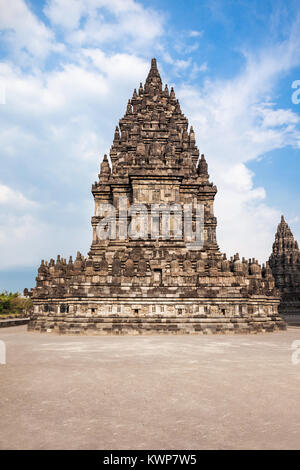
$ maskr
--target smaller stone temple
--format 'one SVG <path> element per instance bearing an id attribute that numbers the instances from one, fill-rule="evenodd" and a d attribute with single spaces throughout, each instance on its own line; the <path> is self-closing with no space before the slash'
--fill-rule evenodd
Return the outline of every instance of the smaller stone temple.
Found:
<path id="1" fill-rule="evenodd" d="M 275 279 L 276 287 L 280 290 L 281 296 L 281 302 L 279 306 L 279 312 L 289 324 L 294 322 L 292 321 L 300 322 L 300 253 L 298 245 L 289 226 L 286 222 L 283 215 L 280 223 L 278 226 L 273 247 L 273 251 L 269 259 L 269 264 Z"/>

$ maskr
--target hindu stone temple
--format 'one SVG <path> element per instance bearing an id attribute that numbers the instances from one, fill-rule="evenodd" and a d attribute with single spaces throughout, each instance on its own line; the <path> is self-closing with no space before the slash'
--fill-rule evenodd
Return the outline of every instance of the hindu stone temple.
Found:
<path id="1" fill-rule="evenodd" d="M 273 247 L 272 253 L 269 259 L 269 263 L 275 279 L 275 283 L 281 294 L 281 301 L 279 307 L 279 312 L 282 317 L 290 323 L 296 322 L 299 323 L 300 319 L 300 253 L 298 245 L 289 226 L 286 222 L 283 216 L 282 216 L 280 224 L 278 226 Z"/>
<path id="2" fill-rule="evenodd" d="M 78 252 L 75 260 L 58 257 L 47 262 L 42 260 L 36 280 L 36 286 L 30 293 L 34 307 L 29 326 L 31 330 L 67 333 L 124 334 L 250 332 L 272 331 L 285 328 L 285 323 L 278 315 L 279 296 L 270 267 L 262 268 L 255 258 L 247 260 L 237 254 L 229 259 L 220 252 L 216 239 L 217 220 L 214 214 L 214 199 L 218 188 L 209 180 L 208 167 L 204 155 L 199 156 L 194 133 L 181 109 L 173 88 L 163 87 L 156 60 L 152 59 L 150 71 L 144 85 L 140 85 L 128 102 L 126 112 L 116 128 L 109 158 L 105 155 L 102 161 L 98 180 L 91 186 L 96 208 L 92 220 L 93 239 L 87 258 Z M 186 231 L 177 231 L 186 206 L 192 207 L 186 218 L 193 228 L 201 226 L 201 239 L 192 242 Z M 162 229 L 165 212 L 171 207 L 168 237 Z M 140 225 L 150 220 L 151 230 L 142 231 Z M 106 236 L 99 236 L 99 227 L 105 227 Z M 135 212 L 132 207 L 141 208 Z"/>

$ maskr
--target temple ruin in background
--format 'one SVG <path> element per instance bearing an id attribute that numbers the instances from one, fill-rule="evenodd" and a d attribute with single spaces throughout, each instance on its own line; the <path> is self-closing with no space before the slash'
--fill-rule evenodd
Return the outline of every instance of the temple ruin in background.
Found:
<path id="1" fill-rule="evenodd" d="M 273 246 L 273 250 L 269 260 L 270 266 L 272 270 L 276 286 L 279 290 L 281 295 L 281 301 L 279 307 L 279 314 L 290 323 L 294 323 L 295 322 L 299 324 L 300 320 L 300 253 L 298 244 L 283 216 L 282 216 L 280 224 L 278 226 Z"/>

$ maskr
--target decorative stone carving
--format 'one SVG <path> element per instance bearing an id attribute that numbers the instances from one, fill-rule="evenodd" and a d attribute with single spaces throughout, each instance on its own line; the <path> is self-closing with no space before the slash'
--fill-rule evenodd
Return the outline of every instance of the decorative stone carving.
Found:
<path id="1" fill-rule="evenodd" d="M 134 272 L 134 263 L 132 259 L 127 259 L 126 263 L 125 261 L 124 272 L 124 276 L 129 277 L 133 277 L 135 273 Z"/>
<path id="2" fill-rule="evenodd" d="M 265 268 L 263 273 L 265 278 L 270 278 L 272 272 L 275 279 L 275 285 L 280 290 L 281 296 L 281 302 L 279 308 L 279 312 L 290 321 L 300 320 L 300 253 L 298 243 L 294 238 L 293 234 L 289 226 L 286 222 L 283 215 L 278 226 L 273 247 L 273 251 L 269 259 L 269 263 Z"/>
<path id="3" fill-rule="evenodd" d="M 96 209 L 92 219 L 93 239 L 87 259 L 78 252 L 74 263 L 72 257 L 67 264 L 64 258 L 42 262 L 38 271 L 37 286 L 30 293 L 35 309 L 28 328 L 44 331 L 50 328 L 61 332 L 124 333 L 189 333 L 229 331 L 269 331 L 285 328 L 284 322 L 276 315 L 279 298 L 269 266 L 264 267 L 263 277 L 257 263 L 242 261 L 237 256 L 229 262 L 220 252 L 216 240 L 217 221 L 213 213 L 214 199 L 218 189 L 209 180 L 208 165 L 204 156 L 199 157 L 194 131 L 181 109 L 173 88 L 164 87 L 154 58 L 145 83 L 135 91 L 126 106 L 126 111 L 115 130 L 109 156 L 105 155 L 101 164 L 98 179 L 91 187 Z M 191 199 L 204 207 L 204 242 L 191 250 L 184 231 L 179 237 L 173 233 L 164 238 L 160 232 L 162 224 L 161 214 L 155 218 L 160 233 L 133 239 L 127 231 L 123 237 L 100 240 L 97 229 L 100 218 L 97 210 L 102 203 L 113 204 L 117 215 L 117 227 L 131 223 L 118 212 L 120 197 L 127 197 L 128 205 L 138 203 L 177 204 L 181 210 Z M 297 295 L 299 283 L 294 267 L 299 266 L 298 248 L 284 227 L 286 237 L 279 237 L 276 250 L 286 253 L 285 260 L 274 257 L 270 263 L 276 270 L 279 285 L 288 285 L 292 296 Z M 231 317 L 237 299 L 244 302 L 248 315 L 236 312 L 233 324 Z M 55 305 L 55 319 L 51 311 L 44 312 L 45 305 Z M 192 214 L 192 225 L 196 224 L 196 216 Z M 267 315 L 263 312 L 270 310 L 274 313 Z"/>
<path id="4" fill-rule="evenodd" d="M 103 253 L 102 258 L 99 265 L 100 274 L 102 275 L 106 275 L 108 272 L 108 264 L 106 260 L 105 256 Z"/>
<path id="5" fill-rule="evenodd" d="M 138 263 L 138 273 L 139 275 L 144 276 L 146 274 L 147 270 L 147 261 L 143 259 L 139 259 L 141 260 Z"/>
<path id="6" fill-rule="evenodd" d="M 112 276 L 121 276 L 122 272 L 122 264 L 120 259 L 119 256 L 118 252 L 116 252 L 114 258 L 113 257 L 112 268 Z"/>

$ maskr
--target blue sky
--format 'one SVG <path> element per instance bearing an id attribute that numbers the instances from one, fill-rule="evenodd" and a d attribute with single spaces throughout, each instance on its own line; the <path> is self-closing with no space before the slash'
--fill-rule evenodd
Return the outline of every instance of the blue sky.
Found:
<path id="1" fill-rule="evenodd" d="M 296 238 L 300 239 L 299 200 L 300 106 L 291 101 L 293 81 L 300 80 L 300 6 L 298 1 L 212 0 L 207 1 L 135 0 L 15 0 L 11 2 L 0 0 L 0 97 L 5 92 L 5 103 L 0 105 L 1 168 L 0 181 L 0 289 L 22 290 L 33 286 L 36 270 L 41 258 L 74 255 L 78 249 L 86 255 L 91 242 L 90 218 L 93 211 L 93 201 L 90 191 L 104 153 L 108 153 L 115 126 L 124 113 L 127 101 L 135 87 L 146 78 L 151 57 L 156 57 L 163 81 L 174 86 L 184 112 L 195 130 L 198 147 L 206 154 L 212 179 L 219 189 L 215 204 L 218 221 L 218 239 L 221 250 L 231 255 L 238 251 L 244 257 L 256 257 L 262 262 L 268 258 L 281 213 L 285 214 Z"/>

